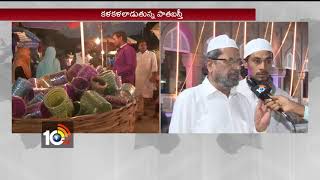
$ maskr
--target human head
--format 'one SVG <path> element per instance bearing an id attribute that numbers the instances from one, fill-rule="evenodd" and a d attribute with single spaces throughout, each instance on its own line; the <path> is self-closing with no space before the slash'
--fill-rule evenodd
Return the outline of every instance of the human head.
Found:
<path id="1" fill-rule="evenodd" d="M 45 52 L 44 58 L 42 58 L 48 62 L 46 63 L 52 63 L 56 58 L 56 52 L 55 48 L 51 47 L 48 47 Z"/>
<path id="2" fill-rule="evenodd" d="M 55 46 L 55 42 L 54 41 L 51 37 L 48 36 L 44 38 L 44 45 L 47 47 L 54 47 Z"/>
<path id="3" fill-rule="evenodd" d="M 208 71 L 208 79 L 210 79 L 228 89 L 230 89 L 235 86 L 239 84 L 240 66 L 240 62 L 241 62 L 239 50 L 234 40 L 230 39 L 227 35 L 220 35 L 210 40 L 208 44 L 207 53 L 207 63 L 206 63 Z"/>
<path id="4" fill-rule="evenodd" d="M 114 32 L 112 36 L 112 37 L 114 41 L 114 45 L 118 48 L 122 45 L 126 43 L 127 41 L 127 34 L 125 32 L 121 31 L 116 31 L 118 32 Z"/>
<path id="5" fill-rule="evenodd" d="M 252 78 L 258 81 L 268 81 L 272 68 L 273 58 L 273 54 L 271 45 L 268 41 L 264 39 L 258 38 L 259 39 L 254 39 L 247 43 L 244 47 L 244 64 L 245 66 L 248 70 L 248 74 L 249 78 Z"/>
<path id="6" fill-rule="evenodd" d="M 144 53 L 147 49 L 147 42 L 144 40 L 142 40 L 138 42 L 138 48 L 140 52 Z"/>

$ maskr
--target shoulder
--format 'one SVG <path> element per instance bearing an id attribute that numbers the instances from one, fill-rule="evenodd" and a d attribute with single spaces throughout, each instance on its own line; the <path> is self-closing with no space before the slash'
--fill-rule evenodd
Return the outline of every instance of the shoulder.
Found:
<path id="1" fill-rule="evenodd" d="M 152 51 L 150 51 L 148 50 L 149 55 L 156 56 L 156 54 Z"/>
<path id="2" fill-rule="evenodd" d="M 240 101 L 241 102 L 250 104 L 248 98 L 248 97 L 243 94 L 239 92 L 238 91 L 236 95 L 237 97 Z"/>
<path id="3" fill-rule="evenodd" d="M 202 92 L 198 91 L 200 90 L 199 87 L 201 84 L 200 85 L 190 88 L 186 89 L 179 94 L 176 99 L 176 101 L 182 102 L 183 101 L 187 102 L 191 102 L 195 100 L 195 98 Z"/>
<path id="4" fill-rule="evenodd" d="M 240 92 L 238 90 L 241 90 L 249 88 L 248 87 L 248 83 L 247 85 L 246 79 L 242 79 L 244 80 L 240 80 L 239 83 L 236 88 L 238 92 Z"/>
<path id="5" fill-rule="evenodd" d="M 128 44 L 123 48 L 133 50 L 135 51 L 135 49 L 130 45 Z"/>
<path id="6" fill-rule="evenodd" d="M 251 93 L 252 95 L 252 93 L 246 80 L 247 79 L 242 79 L 244 80 L 239 81 L 239 83 L 236 87 L 236 91 L 245 96 L 246 97 L 250 95 Z"/>

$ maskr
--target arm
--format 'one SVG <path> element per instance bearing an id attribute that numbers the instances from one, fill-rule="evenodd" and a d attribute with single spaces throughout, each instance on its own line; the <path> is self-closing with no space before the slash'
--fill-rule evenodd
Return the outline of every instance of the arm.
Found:
<path id="1" fill-rule="evenodd" d="M 305 111 L 305 106 L 304 106 L 293 101 L 286 97 L 282 96 L 272 96 L 272 100 L 269 100 L 266 104 L 269 108 L 275 111 L 277 111 L 280 109 L 281 109 L 285 112 L 291 112 L 296 114 L 302 117 L 304 117 Z"/>
<path id="2" fill-rule="evenodd" d="M 191 117 L 191 116 L 189 113 L 192 111 L 187 107 L 188 105 L 188 103 L 185 98 L 181 97 L 178 96 L 174 104 L 173 112 L 172 115 L 169 128 L 169 133 L 188 133 L 190 128 L 190 123 L 187 123 L 192 119 L 187 119 Z"/>
<path id="3" fill-rule="evenodd" d="M 151 68 L 152 76 L 150 77 L 150 81 L 152 82 L 156 82 L 158 69 L 156 56 L 155 53 L 152 53 L 151 62 Z"/>

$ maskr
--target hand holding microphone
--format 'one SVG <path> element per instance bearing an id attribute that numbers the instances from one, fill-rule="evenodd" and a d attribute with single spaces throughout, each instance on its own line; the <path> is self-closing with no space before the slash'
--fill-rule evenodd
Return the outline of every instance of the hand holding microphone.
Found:
<path id="1" fill-rule="evenodd" d="M 272 95 L 270 95 L 271 88 L 267 87 L 266 85 L 260 84 L 259 85 L 253 86 L 251 88 L 252 92 L 260 99 L 266 103 L 264 104 L 268 106 L 267 107 L 275 111 L 277 111 L 281 113 L 281 114 L 287 118 L 288 118 L 288 115 L 286 114 L 278 103 L 274 101 L 272 101 Z"/>
<path id="2" fill-rule="evenodd" d="M 285 113 L 280 105 L 276 102 L 272 102 L 272 95 L 270 95 L 271 88 L 270 88 L 263 84 L 256 84 L 258 85 L 251 86 L 251 90 L 257 97 L 265 102 L 267 102 L 266 104 L 270 103 L 269 104 L 269 106 L 267 105 L 268 108 L 275 110 L 280 113 L 288 121 L 292 124 L 294 131 L 295 132 L 296 132 L 295 123 L 291 118 L 290 116 Z M 253 85 L 251 80 L 249 79 L 248 81 L 249 85 Z"/>
<path id="3" fill-rule="evenodd" d="M 305 107 L 302 105 L 290 100 L 291 99 L 281 96 L 271 96 L 272 100 L 268 100 L 268 101 L 265 105 L 269 107 L 271 109 L 275 111 L 277 111 L 280 109 L 281 109 L 285 112 L 291 112 L 296 114 L 302 117 L 304 116 L 304 113 Z"/>

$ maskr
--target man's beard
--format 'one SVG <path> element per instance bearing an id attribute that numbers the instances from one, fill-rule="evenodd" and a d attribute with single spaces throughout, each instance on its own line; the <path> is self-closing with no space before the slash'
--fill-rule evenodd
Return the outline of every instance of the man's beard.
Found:
<path id="1" fill-rule="evenodd" d="M 227 76 L 222 76 L 221 74 L 217 74 L 215 78 L 215 82 L 222 84 L 225 88 L 229 88 L 231 89 L 233 87 L 238 85 L 239 83 L 240 70 L 230 70 L 232 71 L 228 72 Z"/>
<path id="2" fill-rule="evenodd" d="M 265 80 L 259 80 L 255 78 L 252 78 L 256 84 L 260 84 L 265 85 L 268 87 L 273 87 L 274 85 L 273 86 L 273 81 L 272 76 L 268 75 L 268 78 Z"/>

